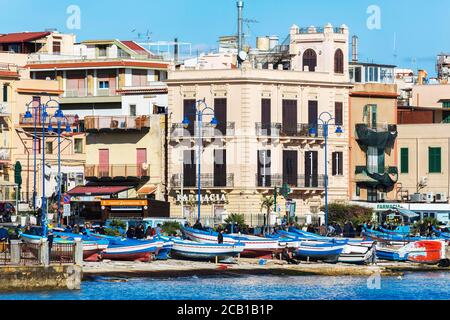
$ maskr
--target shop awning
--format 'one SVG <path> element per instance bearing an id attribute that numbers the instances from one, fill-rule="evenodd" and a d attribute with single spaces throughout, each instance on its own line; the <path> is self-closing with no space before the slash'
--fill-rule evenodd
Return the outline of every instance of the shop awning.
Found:
<path id="1" fill-rule="evenodd" d="M 126 191 L 133 188 L 134 187 L 128 186 L 78 186 L 68 192 L 69 195 L 74 196 L 83 196 L 81 195 L 93 196 L 98 195 L 96 196 L 105 195 L 111 195 Z"/>
<path id="2" fill-rule="evenodd" d="M 157 189 L 157 186 L 153 185 L 146 185 L 142 187 L 137 191 L 138 195 L 150 195 L 155 193 Z"/>
<path id="3" fill-rule="evenodd" d="M 398 212 L 402 215 L 407 217 L 410 218 L 418 217 L 420 215 L 412 211 L 402 208 L 397 208 Z"/>

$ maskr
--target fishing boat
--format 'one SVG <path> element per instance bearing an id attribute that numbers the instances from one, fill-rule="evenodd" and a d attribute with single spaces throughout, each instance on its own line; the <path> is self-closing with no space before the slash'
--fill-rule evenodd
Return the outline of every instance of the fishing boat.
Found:
<path id="1" fill-rule="evenodd" d="M 353 243 L 348 242 L 344 247 L 340 255 L 339 254 L 338 262 L 344 263 L 357 264 L 366 264 L 370 263 L 373 259 L 375 254 L 375 249 L 374 242 L 351 242 Z"/>
<path id="2" fill-rule="evenodd" d="M 170 239 L 162 239 L 161 237 L 158 237 L 151 240 L 156 240 L 157 250 L 155 253 L 155 260 L 167 260 L 170 256 L 170 254 L 174 244 Z"/>
<path id="3" fill-rule="evenodd" d="M 81 241 L 83 252 L 83 261 L 99 261 L 101 253 L 108 247 L 109 243 L 107 240 L 96 239 L 94 240 L 83 240 Z M 64 245 L 75 245 L 75 238 L 66 236 L 66 237 L 58 235 L 58 233 L 54 234 L 53 244 L 56 248 L 60 247 Z M 21 238 L 24 242 L 36 245 L 41 243 L 44 237 L 37 235 L 31 235 L 22 233 Z M 69 250 L 63 250 L 60 248 L 60 250 L 53 250 L 52 254 L 56 255 L 60 258 L 64 258 L 71 259 L 73 253 Z M 32 253 L 36 256 L 38 255 L 38 250 L 36 246 L 30 246 L 29 248 Z"/>
<path id="4" fill-rule="evenodd" d="M 67 240 L 72 241 L 79 238 L 82 242 L 83 250 L 83 260 L 89 262 L 95 262 L 101 260 L 101 255 L 104 250 L 106 250 L 109 245 L 109 241 L 106 239 L 93 238 L 88 236 L 83 235 L 64 232 L 53 232 L 54 236 L 58 239 L 63 239 Z"/>
<path id="5" fill-rule="evenodd" d="M 138 240 L 126 239 L 121 237 L 117 237 L 88 233 L 88 237 L 89 236 L 93 238 L 108 239 L 109 243 L 108 247 L 102 252 L 101 257 L 103 259 L 115 260 L 124 261 L 134 261 L 149 262 L 158 249 L 158 245 L 158 242 L 153 240 Z M 162 242 L 160 242 L 159 245 L 162 246 Z"/>
<path id="6" fill-rule="evenodd" d="M 274 254 L 280 253 L 283 249 L 279 246 L 278 240 L 248 235 L 232 234 L 224 234 L 223 236 L 224 244 L 232 244 L 241 243 L 245 245 L 245 247 L 241 254 L 242 257 L 253 258 L 272 258 Z M 218 233 L 213 231 L 206 231 L 185 227 L 180 231 L 189 239 L 196 242 L 213 243 L 218 243 Z"/>
<path id="7" fill-rule="evenodd" d="M 444 232 L 434 227 L 433 226 L 433 230 L 437 236 L 448 241 L 450 241 L 450 233 L 448 232 Z"/>
<path id="8" fill-rule="evenodd" d="M 231 257 L 236 257 L 244 251 L 245 245 L 241 243 L 229 244 L 222 244 L 202 243 L 194 241 L 189 240 L 185 240 L 178 238 L 165 238 L 169 241 L 173 241 L 173 245 L 171 253 L 171 257 L 176 258 L 186 259 L 201 260 L 212 260 L 216 258 L 216 257 L 220 260 L 227 259 Z"/>
<path id="9" fill-rule="evenodd" d="M 411 242 L 402 246 L 397 246 L 377 245 L 376 252 L 377 257 L 382 260 L 397 261 L 408 261 L 427 264 L 435 264 L 446 258 L 446 243 L 442 240 L 423 240 L 421 241 Z"/>
<path id="10" fill-rule="evenodd" d="M 298 258 L 316 261 L 318 260 L 328 262 L 337 262 L 339 257 L 348 241 L 347 240 L 339 241 L 334 240 L 325 242 L 319 241 L 312 241 L 309 240 L 305 241 L 300 241 L 298 249 L 294 252 L 294 256 Z"/>

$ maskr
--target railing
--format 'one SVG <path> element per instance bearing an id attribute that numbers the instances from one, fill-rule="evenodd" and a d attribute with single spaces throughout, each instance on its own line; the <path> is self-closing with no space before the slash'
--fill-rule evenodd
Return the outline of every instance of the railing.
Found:
<path id="1" fill-rule="evenodd" d="M 53 244 L 50 250 L 49 256 L 49 260 L 50 264 L 71 264 L 75 263 L 75 246 L 77 246 L 73 243 L 68 243 L 66 244 Z"/>
<path id="2" fill-rule="evenodd" d="M 281 131 L 282 125 L 281 123 L 256 123 L 256 135 L 259 136 L 273 136 L 277 137 L 279 136 Z"/>
<path id="3" fill-rule="evenodd" d="M 11 259 L 10 244 L 6 241 L 1 241 L 0 244 L 0 265 L 5 265 L 10 263 Z"/>
<path id="4" fill-rule="evenodd" d="M 201 186 L 205 188 L 230 188 L 234 187 L 234 174 L 230 173 L 226 174 L 221 174 L 217 175 L 211 174 L 201 174 L 200 176 L 201 182 Z M 183 187 L 188 188 L 198 188 L 198 176 L 195 176 L 195 182 L 194 179 L 189 179 L 185 174 L 183 181 Z M 182 181 L 181 177 L 183 176 L 180 174 L 176 174 L 172 176 L 171 183 L 173 188 L 181 188 Z"/>
<path id="5" fill-rule="evenodd" d="M 373 131 L 377 133 L 392 132 L 396 132 L 397 130 L 397 125 L 393 124 L 383 123 L 369 124 L 359 123 L 361 124 L 356 124 L 357 128 L 359 126 L 364 126 L 372 131 Z"/>
<path id="6" fill-rule="evenodd" d="M 272 175 L 266 175 L 265 178 L 261 175 L 256 175 L 256 186 L 260 188 L 268 188 L 281 187 L 286 184 L 293 188 L 308 189 L 321 189 L 325 188 L 325 175 L 299 175 L 296 177 L 286 176 L 288 175 L 283 176 L 282 174 L 274 174 Z"/>
<path id="7" fill-rule="evenodd" d="M 23 126 L 34 126 L 34 120 L 35 122 L 34 114 L 32 118 L 25 118 L 25 114 L 20 114 L 19 117 L 19 124 Z M 70 126 L 77 126 L 79 123 L 79 117 L 76 115 L 65 115 L 65 117 L 63 121 L 64 123 L 67 121 L 69 122 Z M 41 126 L 42 122 L 40 117 L 38 114 L 36 121 L 37 126 Z M 57 124 L 57 120 L 54 116 L 52 119 L 52 125 L 54 129 Z M 49 119 L 45 119 L 48 120 L 43 124 L 48 125 L 49 123 Z M 64 130 L 64 125 L 63 128 Z"/>
<path id="8" fill-rule="evenodd" d="M 282 125 L 281 132 L 281 136 L 292 137 L 316 138 L 323 138 L 324 136 L 323 125 L 303 124 L 298 124 L 295 126 Z M 315 131 L 315 134 L 312 134 L 312 131 Z"/>
<path id="9" fill-rule="evenodd" d="M 227 122 L 225 130 L 227 132 L 223 132 L 220 127 L 216 127 L 211 125 L 212 124 L 206 123 L 202 124 L 202 134 L 203 138 L 209 138 L 229 136 L 235 136 L 235 122 Z M 171 134 L 172 138 L 181 137 L 185 138 L 190 137 L 196 138 L 198 130 L 196 127 L 190 130 L 180 123 L 172 124 L 172 132 Z"/>
<path id="10" fill-rule="evenodd" d="M 85 165 L 85 176 L 86 180 L 89 180 L 101 178 L 108 178 L 117 179 L 119 178 L 126 179 L 130 177 L 139 178 L 149 177 L 149 169 L 144 169 L 142 165 Z"/>
<path id="11" fill-rule="evenodd" d="M 3 148 L 0 148 L 0 161 L 10 161 L 11 159 L 11 150 Z"/>
<path id="12" fill-rule="evenodd" d="M 137 130 L 139 131 L 145 128 L 150 128 L 150 118 L 147 116 L 111 116 L 107 117 L 103 116 L 94 117 L 90 116 L 86 116 L 84 120 L 85 128 L 86 131 L 115 130 Z"/>
<path id="13" fill-rule="evenodd" d="M 42 263 L 40 263 L 41 257 L 41 252 L 42 248 L 41 244 L 27 243 L 19 243 L 20 253 L 20 260 L 19 264 L 22 265 L 38 265 Z"/>
<path id="14" fill-rule="evenodd" d="M 324 27 L 303 27 L 305 28 L 300 28 L 298 33 L 301 34 L 317 34 L 324 33 L 325 29 Z M 342 34 L 343 34 L 344 30 L 343 28 L 339 27 L 334 27 L 333 29 L 333 33 Z"/>

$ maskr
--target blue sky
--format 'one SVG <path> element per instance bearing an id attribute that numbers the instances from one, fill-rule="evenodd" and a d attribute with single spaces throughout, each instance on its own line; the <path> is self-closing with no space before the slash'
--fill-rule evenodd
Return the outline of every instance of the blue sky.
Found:
<path id="1" fill-rule="evenodd" d="M 255 43 L 254 37 L 258 35 L 279 35 L 282 40 L 287 36 L 290 26 L 294 23 L 301 27 L 306 27 L 311 25 L 322 26 L 329 22 L 336 26 L 344 23 L 349 26 L 351 35 L 356 34 L 360 37 L 360 60 L 395 64 L 402 67 L 423 68 L 434 74 L 436 53 L 450 51 L 450 4 L 448 0 L 307 0 L 245 0 L 245 18 L 259 20 L 259 23 L 251 25 L 251 44 Z M 136 40 L 137 32 L 145 34 L 149 29 L 152 33 L 152 40 L 171 40 L 175 37 L 199 47 L 215 47 L 219 36 L 236 33 L 236 0 L 230 0 L 96 0 L 0 0 L 0 33 L 23 31 L 37 31 L 56 27 L 59 31 L 75 33 L 78 40 L 119 38 Z M 66 22 L 69 16 L 66 12 L 69 5 L 78 5 L 81 10 L 81 30 L 67 30 Z M 381 10 L 381 29 L 369 30 L 366 23 L 369 16 L 366 12 L 369 5 L 377 5 Z M 396 38 L 397 57 L 394 59 L 394 38 Z"/>

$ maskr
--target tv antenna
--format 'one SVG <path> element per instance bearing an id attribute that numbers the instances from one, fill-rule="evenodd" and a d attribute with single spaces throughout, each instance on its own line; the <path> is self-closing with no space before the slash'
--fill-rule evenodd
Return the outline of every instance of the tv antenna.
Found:
<path id="1" fill-rule="evenodd" d="M 244 38 L 247 39 L 251 37 L 251 24 L 255 24 L 259 23 L 259 21 L 252 19 L 243 19 L 243 21 L 246 25 L 247 27 L 247 31 L 244 35 Z"/>
<path id="2" fill-rule="evenodd" d="M 137 34 L 137 40 L 146 40 L 147 43 L 151 42 L 151 38 L 153 33 L 148 30 L 144 33 L 139 32 L 135 29 L 134 29 L 130 32 Z"/>

